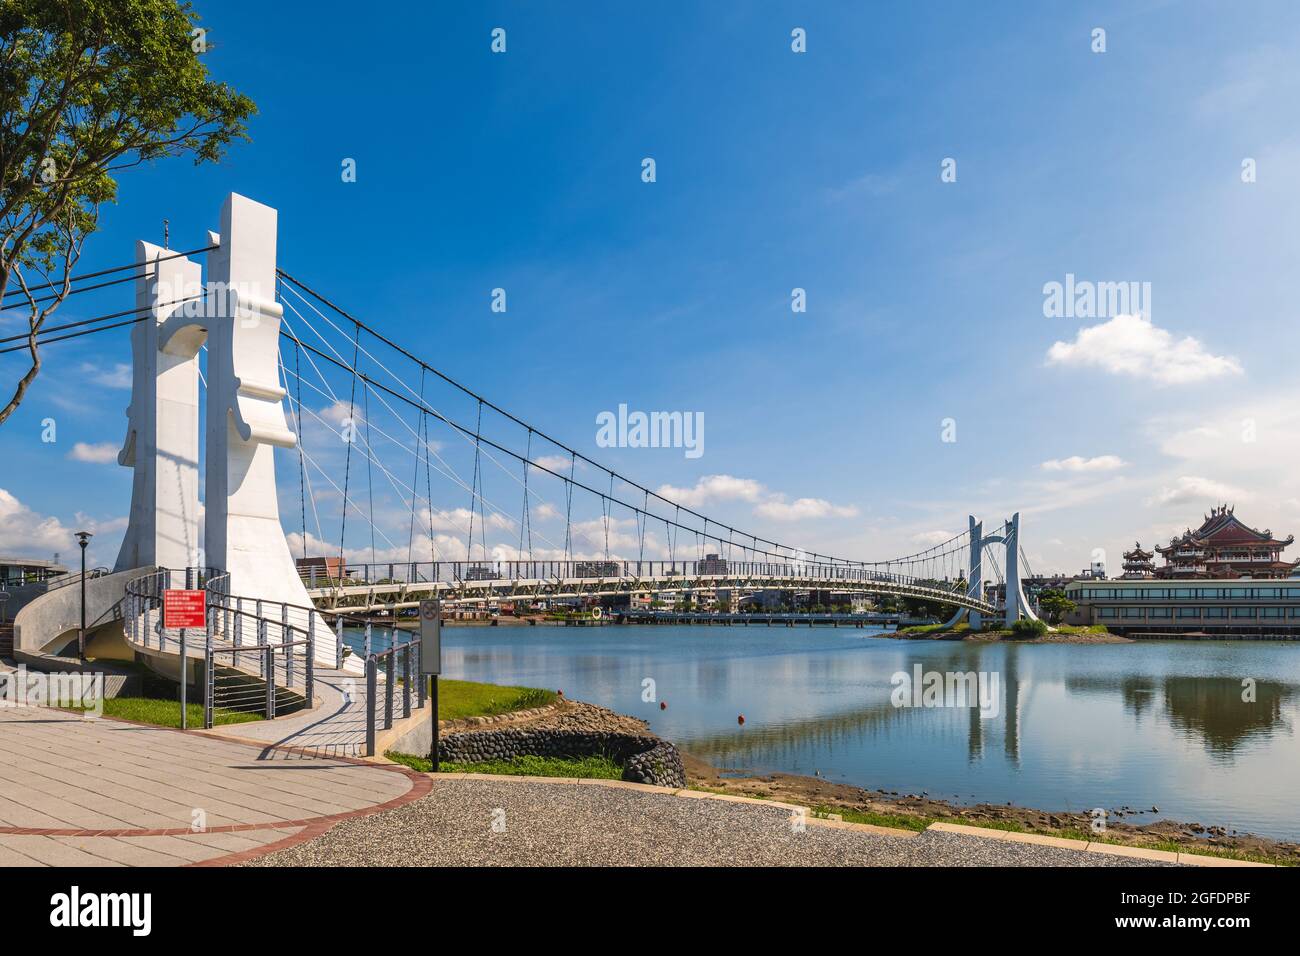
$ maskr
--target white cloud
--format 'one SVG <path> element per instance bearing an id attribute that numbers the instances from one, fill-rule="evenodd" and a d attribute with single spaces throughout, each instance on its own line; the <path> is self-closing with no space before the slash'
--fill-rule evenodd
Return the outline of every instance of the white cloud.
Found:
<path id="1" fill-rule="evenodd" d="M 755 515 L 779 521 L 792 521 L 830 517 L 855 517 L 858 513 L 858 508 L 851 506 L 837 506 L 826 500 L 817 498 L 800 498 L 790 503 L 775 498 L 758 504 L 753 511 Z"/>
<path id="2" fill-rule="evenodd" d="M 535 456 L 532 461 L 543 468 L 561 475 L 568 475 L 573 461 L 570 457 L 558 455 Z"/>
<path id="3" fill-rule="evenodd" d="M 1183 505 L 1192 503 L 1207 504 L 1214 504 L 1248 498 L 1248 493 L 1225 483 L 1197 476 L 1180 476 L 1173 486 L 1165 486 L 1154 496 L 1146 501 L 1150 505 Z"/>
<path id="4" fill-rule="evenodd" d="M 132 366 L 126 363 L 115 363 L 111 369 L 104 369 L 92 363 L 87 362 L 81 364 L 80 371 L 93 382 L 106 387 L 118 389 L 130 389 L 132 385 Z"/>
<path id="5" fill-rule="evenodd" d="M 699 479 L 693 488 L 679 488 L 666 484 L 659 487 L 656 493 L 676 504 L 692 508 L 715 502 L 737 500 L 750 502 L 757 501 L 763 493 L 763 486 L 758 482 L 751 479 L 738 478 L 728 475 L 709 475 Z"/>
<path id="6" fill-rule="evenodd" d="M 1048 365 L 1098 367 L 1108 372 L 1148 379 L 1159 385 L 1187 384 L 1242 372 L 1242 367 L 1235 358 L 1210 354 L 1200 341 L 1189 335 L 1178 340 L 1168 331 L 1157 327 L 1140 315 L 1119 315 L 1104 323 L 1081 329 L 1073 342 L 1055 342 L 1047 353 Z"/>
<path id="7" fill-rule="evenodd" d="M 1124 467 L 1125 463 L 1122 459 L 1114 455 L 1103 455 L 1090 458 L 1084 458 L 1080 456 L 1073 456 L 1063 459 L 1053 459 L 1042 462 L 1041 467 L 1046 471 L 1088 472 L 1111 471 Z"/>
<path id="8" fill-rule="evenodd" d="M 75 546 L 72 529 L 65 527 L 57 518 L 40 515 L 24 505 L 7 490 L 0 487 L 0 551 L 7 554 L 36 557 L 45 557 L 54 552 L 67 551 Z"/>
<path id="9" fill-rule="evenodd" d="M 912 540 L 917 544 L 936 545 L 947 541 L 954 537 L 953 533 L 940 530 L 932 530 L 913 535 Z"/>
<path id="10" fill-rule="evenodd" d="M 101 563 L 105 554 L 115 554 L 120 535 L 127 523 L 125 516 L 100 520 L 80 512 L 74 514 L 75 526 L 69 527 L 58 518 L 37 513 L 21 502 L 6 489 L 0 487 L 0 553 L 24 557 L 47 558 L 58 552 L 66 562 L 77 553 L 75 531 L 86 530 L 96 536 L 91 544 L 90 559 L 93 564 Z"/>
<path id="11" fill-rule="evenodd" d="M 76 461 L 95 463 L 116 463 L 119 449 L 116 444 L 109 442 L 92 444 L 76 442 L 67 457 Z"/>

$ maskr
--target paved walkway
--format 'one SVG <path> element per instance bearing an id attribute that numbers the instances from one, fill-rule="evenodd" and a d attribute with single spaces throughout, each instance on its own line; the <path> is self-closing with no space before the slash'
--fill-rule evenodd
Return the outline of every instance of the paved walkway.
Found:
<path id="1" fill-rule="evenodd" d="M 603 781 L 546 782 L 469 776 L 435 778 L 432 791 L 425 797 L 389 811 L 341 823 L 319 837 L 248 861 L 256 866 L 575 866 L 817 866 L 1159 866 L 1155 861 L 931 830 L 914 836 L 808 822 L 797 827 L 789 808 L 765 803 L 698 799 L 628 784 L 612 787 Z"/>
<path id="2" fill-rule="evenodd" d="M 428 791 L 430 778 L 384 766 L 277 751 L 203 735 L 104 719 L 90 720 L 65 712 L 41 708 L 0 708 L 0 865 L 176 865 L 188 863 L 231 862 L 272 846 L 310 838 L 337 822 L 416 799 Z"/>
<path id="3" fill-rule="evenodd" d="M 364 755 L 366 720 L 366 680 L 344 671 L 316 669 L 314 693 L 319 705 L 313 709 L 273 720 L 217 726 L 210 732 L 216 735 L 260 742 L 270 746 L 295 747 L 321 756 L 344 757 L 359 757 Z M 400 701 L 395 714 L 400 716 Z M 381 684 L 378 692 L 382 695 L 384 688 Z"/>

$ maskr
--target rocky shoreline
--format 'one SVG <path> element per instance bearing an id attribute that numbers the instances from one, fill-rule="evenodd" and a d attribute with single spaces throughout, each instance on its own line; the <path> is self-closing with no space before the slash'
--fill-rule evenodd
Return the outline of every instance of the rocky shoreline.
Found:
<path id="1" fill-rule="evenodd" d="M 918 794 L 871 790 L 814 777 L 782 773 L 741 777 L 737 772 L 719 768 L 683 752 L 688 784 L 735 795 L 772 799 L 810 806 L 923 819 L 935 818 L 987 826 L 1014 826 L 1026 832 L 1058 835 L 1092 834 L 1092 817 L 1087 812 L 1051 812 L 1031 808 L 983 803 L 967 806 Z M 1125 823 L 1115 817 L 1144 812 L 1134 808 L 1110 809 L 1104 839 L 1134 845 L 1173 844 L 1189 852 L 1231 851 L 1278 863 L 1300 865 L 1300 844 L 1232 831 L 1219 826 L 1161 820 L 1146 824 Z"/>
<path id="2" fill-rule="evenodd" d="M 582 701 L 560 700 L 551 705 L 502 715 L 440 722 L 442 759 L 474 761 L 512 756 L 520 752 L 576 756 L 578 751 L 612 753 L 625 768 L 624 779 L 667 786 L 696 787 L 739 796 L 773 799 L 805 806 L 915 819 L 918 823 L 938 819 L 1052 835 L 1087 836 L 1093 833 L 1091 814 L 1080 811 L 1047 811 L 1033 808 L 985 803 L 964 805 L 920 794 L 873 790 L 802 775 L 782 773 L 747 776 L 738 771 L 718 767 L 682 751 L 653 733 L 645 721 Z M 1163 820 L 1142 824 L 1122 821 L 1155 808 L 1109 808 L 1105 840 L 1133 845 L 1174 845 L 1189 852 L 1230 851 L 1278 863 L 1300 865 L 1300 844 L 1228 830 L 1217 825 Z"/>
<path id="3" fill-rule="evenodd" d="M 440 721 L 439 758 L 444 761 L 475 763 L 490 760 L 508 760 L 525 755 L 574 758 L 592 755 L 606 755 L 623 767 L 622 780 L 671 787 L 683 787 L 687 784 L 682 758 L 674 745 L 652 733 L 646 722 L 586 702 L 562 700 L 543 707 L 490 717 L 477 717 L 456 721 Z"/>

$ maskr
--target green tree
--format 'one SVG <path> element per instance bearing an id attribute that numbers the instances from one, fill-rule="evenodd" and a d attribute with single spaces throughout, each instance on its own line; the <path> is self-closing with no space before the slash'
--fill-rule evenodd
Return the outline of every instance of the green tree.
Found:
<path id="1" fill-rule="evenodd" d="M 37 336 L 70 291 L 70 277 L 87 237 L 97 229 L 100 205 L 117 199 L 115 172 L 163 157 L 189 155 L 198 163 L 218 160 L 235 139 L 247 139 L 246 120 L 257 111 L 251 99 L 209 79 L 202 57 L 209 44 L 190 5 L 172 0 L 0 0 L 0 297 L 9 292 L 9 304 L 27 313 L 29 366 L 0 412 L 0 425 L 17 409 L 42 367 Z"/>
<path id="2" fill-rule="evenodd" d="M 1066 597 L 1063 591 L 1059 589 L 1045 589 L 1039 596 L 1038 602 L 1040 607 L 1048 616 L 1050 623 L 1059 623 L 1065 615 L 1073 611 L 1077 607 L 1076 603 Z"/>

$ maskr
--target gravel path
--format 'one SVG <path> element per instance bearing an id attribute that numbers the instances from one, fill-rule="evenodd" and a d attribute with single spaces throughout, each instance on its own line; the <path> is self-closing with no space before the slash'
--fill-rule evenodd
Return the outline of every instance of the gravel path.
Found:
<path id="1" fill-rule="evenodd" d="M 930 865 L 997 866 L 1114 866 L 1161 865 L 1143 860 L 930 831 L 915 837 L 893 837 L 810 824 L 796 833 L 788 809 L 682 797 L 661 793 L 570 783 L 437 779 L 429 796 L 400 808 L 342 823 L 310 842 L 254 860 L 252 866 L 360 865 L 365 866 L 617 865 L 640 866 L 744 865 L 921 866 Z"/>

